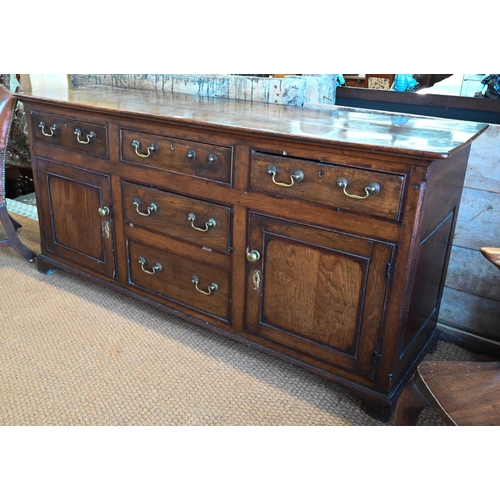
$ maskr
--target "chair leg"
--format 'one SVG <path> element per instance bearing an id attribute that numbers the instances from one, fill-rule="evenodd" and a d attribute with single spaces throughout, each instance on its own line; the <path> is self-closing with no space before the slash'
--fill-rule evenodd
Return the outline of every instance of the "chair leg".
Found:
<path id="1" fill-rule="evenodd" d="M 9 214 L 9 218 L 11 219 L 12 224 L 14 228 L 15 231 L 23 226 L 17 221 Z"/>
<path id="2" fill-rule="evenodd" d="M 423 409 L 429 406 L 428 402 L 422 394 L 413 380 L 411 380 L 405 387 L 401 393 L 396 406 L 394 425 L 399 426 L 413 426 L 417 424 L 419 416 Z"/>
<path id="3" fill-rule="evenodd" d="M 33 262 L 37 254 L 27 247 L 19 238 L 16 232 L 16 228 L 13 220 L 7 210 L 4 203 L 0 208 L 0 220 L 6 233 L 7 239 L 2 242 L 6 243 L 10 246 L 18 253 L 24 258 L 30 262 Z M 19 228 L 20 224 L 16 222 Z"/>

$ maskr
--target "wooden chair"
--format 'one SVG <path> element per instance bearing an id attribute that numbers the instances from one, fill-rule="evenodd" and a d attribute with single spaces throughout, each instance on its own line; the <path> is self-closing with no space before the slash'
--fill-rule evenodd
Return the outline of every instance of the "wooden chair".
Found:
<path id="1" fill-rule="evenodd" d="M 0 240 L 0 247 L 6 246 L 10 246 L 29 262 L 33 262 L 36 254 L 21 241 L 16 232 L 22 225 L 13 219 L 7 211 L 5 193 L 5 168 L 7 148 L 14 113 L 15 99 L 13 95 L 4 87 L 0 84 L 0 222 L 4 229 L 6 235 L 6 239 Z"/>
<path id="2" fill-rule="evenodd" d="M 400 396 L 396 408 L 394 425 L 416 425 L 421 411 L 426 407 L 433 407 L 448 425 L 471 426 L 500 425 L 500 360 L 489 362 L 423 362 L 418 366 L 414 379 L 407 384 Z M 500 270 L 500 248 L 483 247 L 480 252 Z"/>
<path id="3" fill-rule="evenodd" d="M 401 394 L 397 404 L 394 425 L 416 425 L 421 411 L 426 407 L 433 407 L 448 425 L 473 425 L 477 426 L 490 425 L 500 425 L 500 362 L 424 362 L 419 365 L 414 379 L 407 385 Z"/>
<path id="4" fill-rule="evenodd" d="M 492 263 L 498 268 L 500 269 L 500 248 L 484 247 L 483 246 L 480 250 L 483 255 Z"/>

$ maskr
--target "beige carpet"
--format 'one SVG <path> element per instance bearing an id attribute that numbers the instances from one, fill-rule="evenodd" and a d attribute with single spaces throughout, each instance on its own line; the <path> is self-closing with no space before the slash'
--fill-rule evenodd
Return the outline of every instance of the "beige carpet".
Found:
<path id="1" fill-rule="evenodd" d="M 336 426 L 386 426 L 363 412 L 361 403 L 338 385 L 327 382 L 301 369 L 237 343 L 62 271 L 47 276 L 38 272 L 35 264 L 29 264 L 10 248 L 0 248 L 0 282 L 2 286 L 0 309 L 0 426 Z M 23 241 L 35 251 L 39 252 L 38 223 L 25 217 L 14 216 L 24 225 L 18 232 Z M 451 344 L 441 342 L 432 359 L 469 360 L 479 357 Z M 420 425 L 443 425 L 441 419 L 430 409 L 421 415 Z"/>

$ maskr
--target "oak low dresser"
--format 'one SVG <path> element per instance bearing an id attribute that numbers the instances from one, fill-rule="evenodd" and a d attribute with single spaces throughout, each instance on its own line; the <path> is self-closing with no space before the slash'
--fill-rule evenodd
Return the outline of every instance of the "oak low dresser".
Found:
<path id="1" fill-rule="evenodd" d="M 365 402 L 366 410 L 377 419 L 389 420 L 399 393 L 425 354 L 435 346 L 437 319 L 471 142 L 487 128 L 485 124 L 403 115 L 334 106 L 297 107 L 102 86 L 16 95 L 24 104 L 27 115 L 42 246 L 37 266 L 42 273 L 60 268 L 116 290 L 301 367 L 327 379 L 342 384 Z"/>

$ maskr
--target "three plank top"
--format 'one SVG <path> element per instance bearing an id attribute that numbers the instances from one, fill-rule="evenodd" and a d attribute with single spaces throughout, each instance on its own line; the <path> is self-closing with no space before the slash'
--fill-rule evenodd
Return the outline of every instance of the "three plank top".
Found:
<path id="1" fill-rule="evenodd" d="M 487 124 L 421 116 L 401 114 L 331 105 L 315 105 L 301 107 L 219 98 L 204 97 L 177 93 L 117 88 L 109 86 L 93 86 L 66 90 L 46 90 L 31 94 L 25 93 L 15 94 L 19 99 L 40 102 L 48 102 L 61 106 L 78 107 L 85 110 L 104 112 L 129 116 L 145 116 L 174 123 L 209 125 L 228 131 L 257 134 L 264 133 L 278 137 L 367 149 L 431 158 L 445 158 L 470 143 L 487 128 Z"/>

